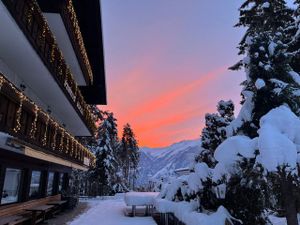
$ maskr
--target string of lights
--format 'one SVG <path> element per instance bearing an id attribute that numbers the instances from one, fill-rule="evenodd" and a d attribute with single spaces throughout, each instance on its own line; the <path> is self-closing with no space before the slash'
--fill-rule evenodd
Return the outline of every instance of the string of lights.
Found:
<path id="1" fill-rule="evenodd" d="M 92 166 L 95 161 L 95 157 L 93 153 L 92 153 L 77 140 L 52 118 L 48 113 L 44 111 L 39 107 L 30 99 L 25 95 L 10 82 L 0 73 L 0 92 L 3 88 L 5 86 L 15 93 L 12 94 L 19 96 L 19 105 L 18 109 L 16 113 L 16 124 L 13 130 L 17 134 L 20 130 L 22 125 L 20 121 L 22 116 L 23 108 L 23 104 L 26 102 L 30 104 L 33 108 L 34 114 L 34 118 L 32 122 L 31 127 L 29 134 L 30 139 L 35 140 L 36 136 L 37 126 L 38 119 L 43 117 L 46 118 L 45 124 L 46 124 L 45 132 L 44 132 L 42 140 L 42 144 L 44 147 L 47 143 L 49 130 L 48 128 L 49 124 L 54 125 L 54 133 L 52 139 L 51 146 L 54 151 L 56 148 L 56 143 L 57 131 L 60 130 L 62 135 L 61 136 L 59 150 L 63 151 L 64 143 L 64 137 L 66 136 L 68 137 L 67 141 L 68 143 L 72 142 L 76 146 L 78 151 L 82 153 L 77 159 L 83 161 L 85 157 L 89 158 Z M 73 151 L 71 147 L 70 151 L 69 148 L 66 153 L 71 156 Z M 67 144 L 67 149 L 70 146 Z"/>
<path id="2" fill-rule="evenodd" d="M 38 5 L 36 0 L 30 0 L 25 3 L 29 5 L 25 9 L 25 15 L 27 26 L 31 27 L 34 21 L 39 23 L 39 36 L 38 34 L 39 44 L 46 42 L 50 43 L 49 54 L 50 54 L 49 61 L 52 65 L 56 68 L 57 74 L 56 74 L 63 83 L 67 83 L 71 89 L 73 97 L 71 96 L 74 101 L 78 102 L 82 110 L 79 110 L 84 118 L 88 126 L 94 134 L 96 127 L 94 122 L 92 113 L 86 103 L 79 89 L 77 84 L 71 71 L 66 63 L 62 53 L 58 46 L 57 42 L 49 27 L 49 26 Z M 84 43 L 82 38 L 74 9 L 72 3 L 69 1 L 67 1 L 68 8 L 68 12 L 73 15 L 72 18 L 75 28 L 76 38 L 77 37 L 80 48 L 84 57 L 83 57 L 88 69 L 90 78 L 93 77 L 88 58 L 85 50 Z"/>
<path id="3" fill-rule="evenodd" d="M 77 18 L 76 13 L 73 6 L 72 0 L 67 0 L 66 3 L 66 7 L 65 7 L 70 19 L 75 33 L 75 37 L 78 44 L 79 44 L 80 52 L 83 57 L 84 64 L 86 65 L 87 70 L 90 81 L 93 82 L 93 74 L 89 60 L 87 54 L 86 50 L 82 36 L 78 22 Z"/>

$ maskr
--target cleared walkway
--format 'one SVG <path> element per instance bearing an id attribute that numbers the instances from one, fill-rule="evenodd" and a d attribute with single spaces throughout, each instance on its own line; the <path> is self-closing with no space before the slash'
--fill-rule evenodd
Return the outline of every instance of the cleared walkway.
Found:
<path id="1" fill-rule="evenodd" d="M 88 201 L 91 207 L 88 211 L 78 217 L 69 224 L 71 225 L 156 225 L 155 221 L 150 217 L 126 217 L 124 214 L 124 210 L 126 206 L 124 202 L 123 198 L 114 198 L 116 199 L 98 200 L 92 200 Z"/>

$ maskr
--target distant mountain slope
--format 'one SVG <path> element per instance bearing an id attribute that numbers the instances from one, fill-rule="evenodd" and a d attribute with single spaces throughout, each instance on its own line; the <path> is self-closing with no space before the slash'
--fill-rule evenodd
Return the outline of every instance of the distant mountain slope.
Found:
<path id="1" fill-rule="evenodd" d="M 149 179 L 153 177 L 157 178 L 165 174 L 172 174 L 175 169 L 186 167 L 189 167 L 193 161 L 196 153 L 200 151 L 201 140 L 189 140 L 187 141 L 183 141 L 176 143 L 164 148 L 141 148 L 141 155 L 139 167 L 139 177 L 136 183 L 140 186 L 148 183 Z"/>

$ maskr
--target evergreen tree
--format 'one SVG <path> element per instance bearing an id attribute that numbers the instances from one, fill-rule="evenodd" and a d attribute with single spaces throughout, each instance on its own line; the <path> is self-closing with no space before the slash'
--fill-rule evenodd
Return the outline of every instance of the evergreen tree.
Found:
<path id="1" fill-rule="evenodd" d="M 132 189 L 134 189 L 135 179 L 136 181 L 137 176 L 137 172 L 140 154 L 139 156 L 139 149 L 137 141 L 135 137 L 135 135 L 130 125 L 128 123 L 124 126 L 123 131 L 122 138 L 120 148 L 120 154 L 125 178 L 126 178 L 128 186 Z"/>
<path id="2" fill-rule="evenodd" d="M 272 109 L 281 105 L 288 105 L 296 115 L 300 116 L 300 98 L 299 100 L 300 76 L 293 69 L 291 65 L 294 55 L 290 52 L 289 45 L 291 40 L 288 32 L 293 21 L 291 10 L 286 6 L 285 1 L 279 0 L 268 1 L 246 1 L 241 8 L 241 16 L 238 26 L 243 26 L 247 28 L 246 34 L 239 47 L 241 54 L 246 54 L 246 57 L 231 69 L 237 69 L 244 66 L 248 78 L 241 84 L 244 85 L 242 94 L 243 98 L 243 104 L 239 123 L 238 127 L 234 127 L 235 131 L 246 135 L 252 138 L 258 136 L 257 129 L 258 131 L 260 118 Z M 292 191 L 295 187 L 291 172 L 287 171 L 285 166 L 280 166 L 277 173 L 270 174 L 278 179 L 274 183 L 279 183 L 281 196 L 282 194 L 288 225 L 298 225 L 297 218 L 295 198 Z M 261 211 L 270 203 L 256 205 L 261 208 L 254 211 L 258 212 Z M 252 178 L 244 172 L 238 175 L 247 179 Z M 259 194 L 260 198 L 264 198 L 265 193 L 262 188 Z M 254 170 L 251 164 L 246 163 L 245 166 Z M 248 213 L 244 210 L 239 208 L 238 210 L 242 210 L 250 217 L 255 216 Z M 245 208 L 252 207 L 246 203 L 242 206 Z M 250 8 L 249 3 L 255 3 Z M 239 185 L 243 187 L 244 183 Z M 257 214 L 254 218 L 258 218 Z M 254 179 L 252 181 L 259 181 Z"/>
<path id="3" fill-rule="evenodd" d="M 116 154 L 116 150 L 118 145 L 118 134 L 116 120 L 112 113 L 106 113 L 106 118 L 103 120 L 98 129 L 98 137 L 97 144 L 94 149 L 96 157 L 96 166 L 92 170 L 91 176 L 95 182 L 98 186 L 98 190 L 101 195 L 108 194 L 112 194 L 113 190 L 112 189 L 118 179 L 116 175 L 118 171 L 118 165 L 116 157 L 115 159 Z"/>
<path id="4" fill-rule="evenodd" d="M 248 78 L 242 83 L 243 87 L 242 96 L 243 100 L 242 102 L 245 106 L 243 111 L 248 111 L 248 118 L 241 118 L 241 123 L 235 132 L 241 131 L 251 137 L 256 137 L 260 118 L 273 108 L 286 103 L 292 108 L 294 112 L 298 114 L 299 108 L 298 102 L 295 93 L 299 85 L 296 81 L 293 71 L 290 64 L 293 55 L 288 52 L 288 42 L 285 30 L 293 22 L 292 11 L 286 6 L 285 1 L 281 0 L 268 1 L 266 0 L 247 0 L 240 9 L 240 20 L 237 26 L 242 26 L 247 28 L 246 33 L 239 46 L 240 54 L 246 54 L 245 58 L 230 69 L 237 70 L 244 66 Z"/>
<path id="5" fill-rule="evenodd" d="M 202 142 L 201 146 L 202 150 L 199 156 L 195 157 L 197 162 L 205 162 L 209 167 L 213 167 L 215 163 L 213 156 L 214 152 L 219 145 L 226 139 L 226 128 L 234 118 L 234 105 L 231 100 L 227 101 L 222 100 L 218 103 L 217 107 L 218 113 L 212 114 L 205 114 L 205 127 L 202 131 L 201 138 Z"/>
<path id="6" fill-rule="evenodd" d="M 283 0 L 246 0 L 241 6 L 239 10 L 240 12 L 240 17 L 239 21 L 236 25 L 236 27 L 246 27 L 247 30 L 239 46 L 240 54 L 245 54 L 248 46 L 247 39 L 248 37 L 252 37 L 259 33 L 263 31 L 268 31 L 272 33 L 276 33 L 279 28 L 285 28 L 294 21 L 293 16 L 293 11 L 285 5 L 287 3 Z"/>
<path id="7" fill-rule="evenodd" d="M 299 64 L 300 56 L 300 2 L 299 0 L 295 0 L 295 2 L 294 2 L 296 7 L 294 11 L 294 21 L 291 25 L 291 26 L 286 29 L 286 33 L 287 33 L 292 36 L 291 41 L 289 44 L 289 49 L 292 53 L 293 51 L 293 55 L 291 63 L 292 68 L 298 73 L 300 73 L 300 62 Z"/>

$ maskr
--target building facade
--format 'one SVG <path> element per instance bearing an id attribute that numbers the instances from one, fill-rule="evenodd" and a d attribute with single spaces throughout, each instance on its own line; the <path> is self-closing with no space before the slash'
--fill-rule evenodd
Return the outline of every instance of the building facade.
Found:
<path id="1" fill-rule="evenodd" d="M 64 189 L 68 188 L 69 175 L 72 169 L 86 170 L 95 163 L 95 156 L 79 141 L 78 137 L 93 136 L 96 129 L 91 105 L 106 104 L 106 97 L 100 4 L 99 0 L 8 0 L 0 0 L 0 7 L 0 170 L 0 212 L 8 206 L 21 204 L 25 202 L 57 195 Z"/>

